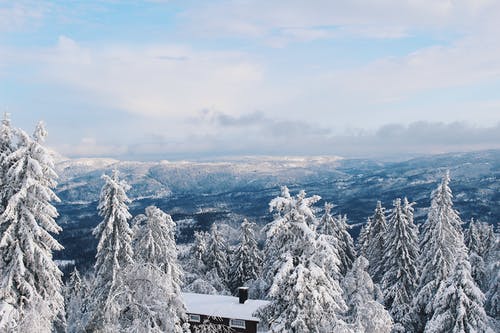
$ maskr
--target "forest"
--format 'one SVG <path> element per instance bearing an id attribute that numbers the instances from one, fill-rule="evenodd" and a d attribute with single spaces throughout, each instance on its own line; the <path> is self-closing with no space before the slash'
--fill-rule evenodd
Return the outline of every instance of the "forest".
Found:
<path id="1" fill-rule="evenodd" d="M 421 225 L 414 222 L 413 202 L 402 194 L 393 200 L 393 206 L 386 210 L 379 201 L 356 241 L 352 238 L 346 216 L 333 214 L 334 203 L 325 203 L 324 208 L 316 207 L 321 196 L 308 194 L 303 190 L 293 194 L 283 185 L 280 195 L 268 202 L 274 219 L 260 231 L 256 224 L 246 219 L 242 221 L 237 246 L 230 246 L 215 223 L 208 232 L 195 232 L 194 242 L 181 252 L 176 244 L 175 223 L 171 216 L 154 206 L 147 207 L 143 213 L 133 217 L 129 211 L 128 185 L 116 170 L 103 176 L 98 208 L 101 223 L 92 231 L 98 242 L 93 269 L 84 272 L 74 271 L 66 278 L 53 260 L 53 252 L 62 250 L 62 245 L 53 237 L 62 231 L 56 220 L 58 213 L 54 205 L 59 200 L 54 191 L 57 181 L 53 158 L 45 143 L 47 132 L 41 121 L 32 135 L 13 127 L 6 115 L 0 128 L 0 331 L 8 332 L 221 332 L 227 329 L 209 321 L 190 329 L 181 292 L 224 295 L 234 295 L 239 286 L 248 286 L 251 298 L 269 300 L 270 304 L 258 311 L 262 331 L 274 332 L 494 332 L 499 330 L 500 310 L 499 288 L 500 272 L 499 232 L 490 224 L 475 220 L 463 221 L 454 207 L 450 173 L 446 172 L 432 193 L 425 222 Z M 266 235 L 263 244 L 258 241 L 257 232 Z"/>

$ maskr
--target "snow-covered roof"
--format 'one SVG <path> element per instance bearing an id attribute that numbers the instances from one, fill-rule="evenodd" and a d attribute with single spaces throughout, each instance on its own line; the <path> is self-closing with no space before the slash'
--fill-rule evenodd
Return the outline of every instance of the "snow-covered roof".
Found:
<path id="1" fill-rule="evenodd" d="M 247 320 L 260 322 L 259 318 L 253 315 L 256 310 L 269 304 L 269 301 L 247 299 L 244 304 L 239 304 L 239 298 L 237 297 L 218 295 L 212 295 L 189 293 L 181 293 L 186 306 L 188 313 L 205 315 L 210 316 L 214 316 L 226 318 Z"/>

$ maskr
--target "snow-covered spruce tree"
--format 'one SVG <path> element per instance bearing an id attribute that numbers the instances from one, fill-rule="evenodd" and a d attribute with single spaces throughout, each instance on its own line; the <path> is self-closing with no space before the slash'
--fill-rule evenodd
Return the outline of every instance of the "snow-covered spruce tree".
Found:
<path id="1" fill-rule="evenodd" d="M 348 231 L 347 217 L 340 215 L 336 218 L 331 215 L 331 210 L 334 206 L 330 203 L 325 203 L 325 212 L 319 223 L 318 230 L 321 234 L 327 235 L 332 242 L 331 245 L 336 248 L 340 259 L 339 269 L 341 274 L 345 275 L 352 265 L 356 257 L 356 253 L 354 247 L 353 240 Z"/>
<path id="2" fill-rule="evenodd" d="M 94 282 L 91 294 L 89 298 L 86 331 L 112 331 L 117 322 L 119 307 L 112 296 L 115 290 L 122 285 L 123 269 L 133 261 L 133 254 L 131 245 L 132 233 L 128 221 L 131 217 L 127 205 L 130 201 L 126 194 L 130 186 L 124 181 L 119 179 L 119 171 L 113 170 L 112 176 L 102 175 L 105 183 L 101 190 L 98 208 L 99 214 L 104 220 L 94 229 L 94 234 L 99 240 L 96 257 Z"/>
<path id="3" fill-rule="evenodd" d="M 315 217 L 311 209 L 312 204 L 320 200 L 318 196 L 307 198 L 305 192 L 301 191 L 295 198 L 290 196 L 288 189 L 283 187 L 281 196 L 271 200 L 270 209 L 276 212 L 275 220 L 268 225 L 267 230 L 266 252 L 267 256 L 265 260 L 271 264 L 267 266 L 267 276 L 272 276 L 268 296 L 272 303 L 259 311 L 263 321 L 269 325 L 272 332 L 326 332 L 335 331 L 335 327 L 341 320 L 337 315 L 346 310 L 339 283 L 331 275 L 338 275 L 338 271 L 333 274 L 327 274 L 334 268 L 338 269 L 338 255 L 333 247 L 318 235 L 310 226 L 314 224 Z"/>
<path id="4" fill-rule="evenodd" d="M 369 264 L 368 260 L 361 255 L 355 261 L 351 269 L 346 275 L 342 282 L 342 288 L 344 292 L 344 298 L 347 304 L 348 310 L 345 314 L 346 320 L 353 332 L 362 333 L 368 333 L 375 332 L 380 333 L 391 332 L 393 321 L 388 311 L 379 303 L 375 301 L 376 287 L 367 271 Z"/>
<path id="5" fill-rule="evenodd" d="M 225 240 L 222 234 L 218 229 L 215 223 L 211 225 L 209 242 L 206 255 L 206 264 L 208 269 L 213 271 L 227 287 L 228 283 L 229 266 L 228 253 L 228 248 Z"/>
<path id="6" fill-rule="evenodd" d="M 260 277 L 262 262 L 262 256 L 257 244 L 254 230 L 256 226 L 255 223 L 251 223 L 246 219 L 244 219 L 241 226 L 240 242 L 233 256 L 230 278 L 231 282 L 231 289 L 234 293 L 237 289 L 237 288 L 245 285 L 249 282 L 253 281 Z"/>
<path id="7" fill-rule="evenodd" d="M 187 292 L 206 294 L 228 294 L 229 292 L 226 285 L 222 280 L 215 269 L 211 269 L 207 266 L 208 250 L 210 242 L 210 234 L 202 231 L 196 231 L 194 234 L 195 240 L 189 252 L 190 258 L 184 263 L 185 275 L 185 284 L 183 290 Z"/>
<path id="8" fill-rule="evenodd" d="M 410 312 L 412 305 L 413 294 L 418 284 L 418 238 L 415 226 L 405 213 L 404 207 L 402 207 L 400 198 L 394 201 L 394 206 L 389 216 L 388 234 L 387 232 L 385 259 L 387 269 L 384 274 L 381 283 L 384 294 L 384 302 L 393 319 L 396 324 L 394 330 L 400 332 L 411 331 Z"/>
<path id="9" fill-rule="evenodd" d="M 433 303 L 434 312 L 432 318 L 427 322 L 424 333 L 471 332 L 494 332 L 489 327 L 487 317 L 483 307 L 484 296 L 475 283 L 471 275 L 471 268 L 466 256 L 466 250 L 465 248 L 458 252 L 458 257 L 456 257 L 456 263 L 452 271 L 448 277 L 440 286 L 434 299 Z"/>
<path id="10" fill-rule="evenodd" d="M 371 222 L 371 217 L 367 218 L 367 222 L 363 225 L 360 231 L 357 241 L 357 245 L 356 249 L 357 249 L 358 256 L 362 256 L 366 257 L 366 253 L 368 248 L 369 242 L 369 238 Z"/>
<path id="11" fill-rule="evenodd" d="M 0 215 L 4 211 L 8 203 L 9 198 L 12 196 L 13 187 L 11 185 L 7 177 L 7 173 L 11 166 L 13 161 L 8 159 L 10 155 L 16 148 L 15 144 L 14 139 L 15 130 L 11 126 L 9 114 L 5 113 L 2 122 L 0 126 Z M 0 229 L 0 234 L 4 232 Z"/>
<path id="12" fill-rule="evenodd" d="M 469 259 L 472 271 L 471 272 L 474 279 L 482 291 L 485 292 L 488 287 L 487 266 L 487 259 L 495 244 L 495 234 L 492 225 L 475 221 L 471 219 L 469 226 L 465 233 L 465 240 L 469 253 Z"/>
<path id="13" fill-rule="evenodd" d="M 385 209 L 378 200 L 374 215 L 371 218 L 371 220 L 368 238 L 368 244 L 366 250 L 366 258 L 369 262 L 368 272 L 371 275 L 374 282 L 379 283 L 385 270 L 384 260 L 385 242 L 387 235 L 387 226 L 385 214 Z"/>
<path id="14" fill-rule="evenodd" d="M 487 261 L 487 269 L 488 285 L 486 294 L 485 309 L 488 315 L 496 319 L 498 327 L 500 324 L 500 241 L 498 233 L 496 233 L 495 238 L 495 243 L 489 254 Z"/>
<path id="15" fill-rule="evenodd" d="M 6 180 L 12 190 L 12 194 L 0 218 L 0 223 L 2 232 L 0 242 L 0 269 L 1 273 L 0 304 L 6 304 L 12 309 L 10 317 L 13 321 L 9 322 L 6 331 L 10 330 L 24 332 L 32 331 L 41 332 L 50 332 L 54 325 L 58 327 L 64 326 L 64 300 L 62 294 L 61 272 L 53 261 L 52 251 L 63 249 L 50 233 L 59 233 L 62 229 L 56 224 L 57 210 L 50 202 L 59 200 L 52 190 L 56 185 L 57 176 L 53 168 L 53 161 L 47 149 L 42 146 L 47 133 L 41 121 L 35 130 L 32 138 L 23 131 L 18 130 L 19 142 L 15 150 L 7 157 L 6 162 L 10 167 L 6 174 Z"/>
<path id="16" fill-rule="evenodd" d="M 66 311 L 67 331 L 69 333 L 75 333 L 84 332 L 85 326 L 84 318 L 82 316 L 84 300 L 88 294 L 88 289 L 86 283 L 82 279 L 79 272 L 75 267 L 74 271 L 70 273 L 70 275 L 64 289 L 65 290 L 64 294 Z"/>
<path id="17" fill-rule="evenodd" d="M 415 331 L 422 331 L 426 323 L 434 314 L 435 295 L 441 283 L 447 278 L 454 266 L 456 259 L 465 248 L 461 228 L 461 221 L 457 211 L 453 207 L 452 192 L 449 186 L 450 178 L 448 171 L 439 186 L 431 193 L 431 205 L 426 222 L 423 225 L 423 229 L 421 235 L 420 246 L 419 269 L 420 273 L 419 284 L 414 299 L 414 307 L 412 313 L 412 319 Z"/>
<path id="18" fill-rule="evenodd" d="M 173 333 L 188 332 L 188 326 L 182 323 L 186 321 L 186 310 L 182 300 L 180 286 L 182 273 L 177 261 L 177 251 L 174 236 L 175 224 L 169 215 L 154 206 L 148 206 L 145 211 L 145 218 L 143 225 L 135 225 L 134 246 L 134 262 L 124 269 L 123 279 L 121 288 L 115 290 L 113 295 L 120 308 L 120 313 L 118 321 L 121 332 L 166 332 Z"/>

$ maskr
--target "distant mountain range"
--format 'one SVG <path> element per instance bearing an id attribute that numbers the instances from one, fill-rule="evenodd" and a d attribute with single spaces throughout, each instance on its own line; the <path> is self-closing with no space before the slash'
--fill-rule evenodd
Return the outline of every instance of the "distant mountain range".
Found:
<path id="1" fill-rule="evenodd" d="M 473 218 L 495 224 L 500 221 L 500 150 L 465 153 L 459 153 L 421 157 L 401 162 L 391 162 L 333 157 L 249 157 L 229 159 L 211 162 L 129 162 L 110 159 L 58 159 L 56 166 L 60 178 L 56 192 L 62 201 L 57 207 L 60 214 L 59 222 L 64 229 L 59 238 L 66 249 L 56 254 L 59 259 L 74 259 L 81 264 L 92 263 L 96 244 L 90 230 L 100 222 L 96 208 L 102 182 L 101 175 L 116 168 L 132 187 L 128 194 L 133 201 L 130 208 L 133 215 L 142 213 L 146 206 L 153 204 L 171 214 L 179 226 L 178 242 L 190 242 L 194 230 L 206 230 L 212 222 L 221 222 L 236 226 L 246 217 L 262 225 L 273 219 L 268 210 L 268 202 L 280 193 L 280 186 L 287 185 L 293 193 L 303 188 L 309 195 L 318 194 L 325 200 L 338 205 L 333 211 L 348 215 L 349 222 L 354 225 L 353 234 L 357 234 L 359 227 L 373 211 L 378 199 L 389 209 L 394 198 L 406 196 L 416 203 L 416 222 L 423 222 L 430 202 L 429 197 L 446 170 L 450 170 L 452 180 L 451 185 L 455 198 L 455 206 L 465 222 Z M 323 201 L 318 204 L 318 214 L 322 213 Z"/>

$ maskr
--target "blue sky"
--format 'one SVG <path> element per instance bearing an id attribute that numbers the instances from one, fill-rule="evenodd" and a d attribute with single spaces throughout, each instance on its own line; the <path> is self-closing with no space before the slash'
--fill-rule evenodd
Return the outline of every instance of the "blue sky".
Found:
<path id="1" fill-rule="evenodd" d="M 500 29 L 500 3 L 488 0 L 428 1 L 272 1 L 23 1 L 0 1 L 0 111 L 11 113 L 14 125 L 30 130 L 40 118 L 47 123 L 50 135 L 48 144 L 62 154 L 73 157 L 102 156 L 130 159 L 165 159 L 209 157 L 227 155 L 335 155 L 365 157 L 500 148 L 500 44 L 497 40 Z"/>

